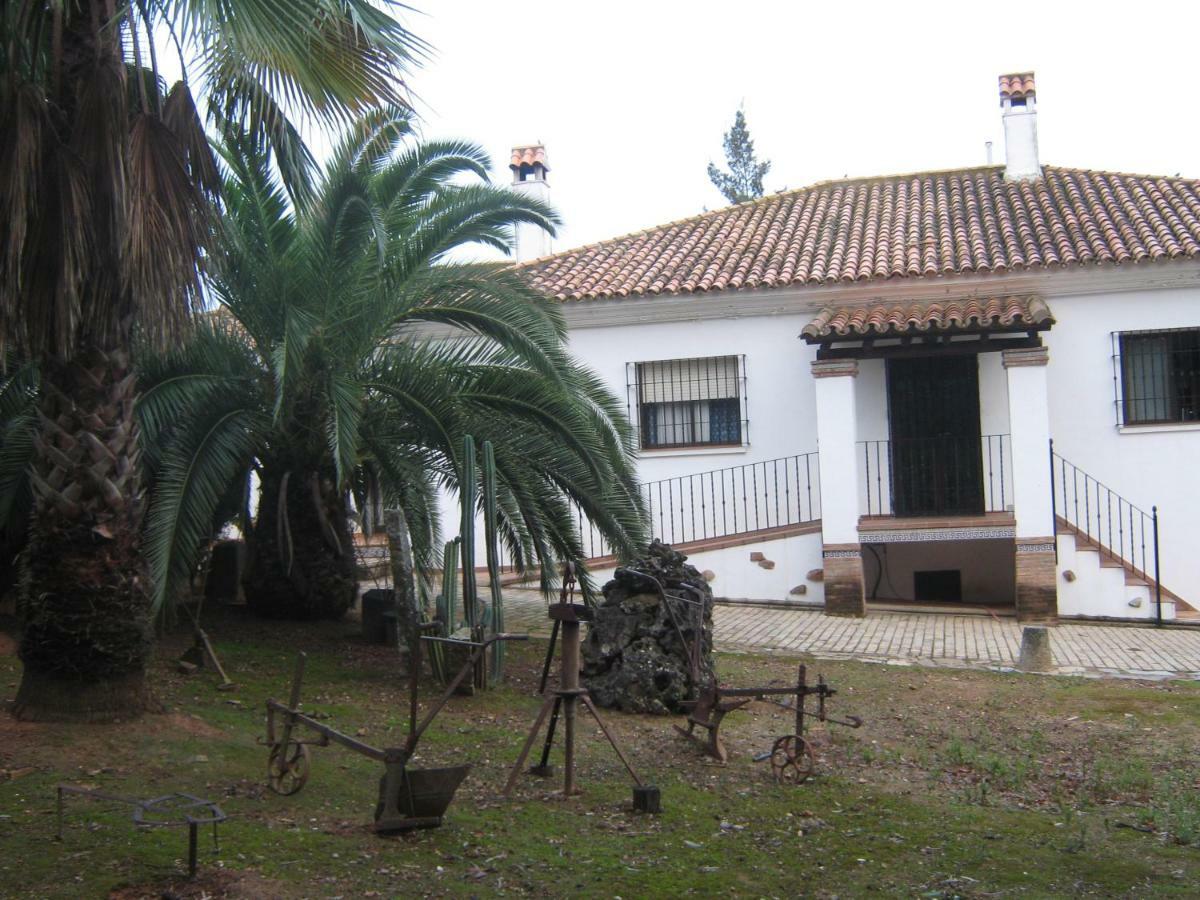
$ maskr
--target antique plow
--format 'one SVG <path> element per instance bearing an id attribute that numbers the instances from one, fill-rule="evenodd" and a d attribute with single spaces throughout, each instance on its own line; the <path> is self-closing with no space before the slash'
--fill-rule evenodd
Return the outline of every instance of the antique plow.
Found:
<path id="1" fill-rule="evenodd" d="M 863 723 L 859 717 L 851 716 L 843 720 L 828 716 L 825 702 L 837 692 L 820 677 L 814 686 L 807 682 L 806 665 L 800 664 L 796 685 L 743 688 L 726 688 L 715 683 L 705 686 L 688 717 L 688 726 L 686 730 L 676 724 L 676 730 L 700 743 L 708 754 L 724 764 L 729 756 L 719 734 L 720 725 L 727 714 L 744 707 L 755 700 L 765 700 L 795 712 L 795 732 L 776 738 L 770 751 L 756 756 L 755 761 L 770 760 L 774 776 L 778 782 L 800 784 L 814 773 L 815 762 L 811 747 L 804 737 L 806 716 L 814 716 L 820 721 L 858 728 Z M 805 706 L 808 696 L 817 697 L 817 710 L 809 713 Z M 770 698 L 788 696 L 794 697 L 792 704 L 788 705 Z M 695 732 L 696 727 L 707 732 L 704 738 Z"/>
<path id="2" fill-rule="evenodd" d="M 402 747 L 376 748 L 325 725 L 299 711 L 306 654 L 298 653 L 289 702 L 285 705 L 272 699 L 267 701 L 268 784 L 273 791 L 284 796 L 297 793 L 307 782 L 310 770 L 309 745 L 328 746 L 333 743 L 385 764 L 374 815 L 374 831 L 383 833 L 439 826 L 456 790 L 469 771 L 470 765 L 431 769 L 410 769 L 408 765 L 421 736 L 490 647 L 498 641 L 525 640 L 527 635 L 497 634 L 481 642 L 450 641 L 474 648 L 439 699 L 421 721 L 417 723 L 419 658 L 411 665 L 409 733 Z M 316 740 L 303 740 L 295 735 L 301 727 L 318 734 Z M 425 636 L 424 640 L 445 641 L 450 639 Z"/>

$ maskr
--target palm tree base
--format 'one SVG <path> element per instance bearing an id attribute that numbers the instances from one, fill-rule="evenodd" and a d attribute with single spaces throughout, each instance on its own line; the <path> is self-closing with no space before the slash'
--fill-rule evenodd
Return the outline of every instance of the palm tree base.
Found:
<path id="1" fill-rule="evenodd" d="M 11 708 L 12 714 L 21 721 L 94 723 L 113 722 L 136 718 L 147 712 L 160 712 L 162 708 L 152 695 L 143 671 L 106 679 L 89 681 L 61 679 L 27 668 L 24 672 L 16 699 Z"/>
<path id="2" fill-rule="evenodd" d="M 343 498 L 326 484 L 320 491 L 320 512 L 314 500 L 313 475 L 289 476 L 285 482 L 277 467 L 264 466 L 259 516 L 250 535 L 248 564 L 243 584 L 249 608 L 254 614 L 267 618 L 298 620 L 336 620 L 342 618 L 356 601 L 358 588 L 353 542 Z M 286 483 L 288 496 L 286 504 L 280 504 L 280 492 Z M 280 512 L 286 509 L 286 529 L 281 527 Z M 280 535 L 287 535 L 281 544 Z"/>
<path id="3" fill-rule="evenodd" d="M 273 571 L 260 563 L 253 566 L 243 584 L 249 609 L 253 614 L 265 618 L 299 621 L 314 620 L 340 620 L 355 603 L 358 585 L 354 574 L 344 572 L 339 561 L 329 558 L 309 565 L 309 571 L 302 589 L 297 587 L 296 579 L 287 577 L 276 566 Z"/>

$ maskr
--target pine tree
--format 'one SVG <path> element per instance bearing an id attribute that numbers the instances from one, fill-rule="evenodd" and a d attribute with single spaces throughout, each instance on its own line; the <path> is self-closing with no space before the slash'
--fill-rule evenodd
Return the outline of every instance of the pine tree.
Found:
<path id="1" fill-rule="evenodd" d="M 763 179 L 770 169 L 771 161 L 757 162 L 753 144 L 746 123 L 744 111 L 738 108 L 733 126 L 724 136 L 724 149 L 729 172 L 723 172 L 710 162 L 707 170 L 710 179 L 731 204 L 762 197 L 764 193 Z"/>

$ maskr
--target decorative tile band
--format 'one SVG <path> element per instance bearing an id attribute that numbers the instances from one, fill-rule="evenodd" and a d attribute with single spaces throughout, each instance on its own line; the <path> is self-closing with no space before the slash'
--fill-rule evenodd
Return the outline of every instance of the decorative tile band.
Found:
<path id="1" fill-rule="evenodd" d="M 1015 537 L 1015 526 L 982 526 L 954 529 L 914 529 L 898 531 L 870 531 L 860 532 L 860 542 L 867 544 L 946 541 L 1011 539 Z"/>
<path id="2" fill-rule="evenodd" d="M 1016 553 L 1032 553 L 1053 552 L 1055 549 L 1055 544 L 1051 542 L 1025 543 L 1017 542 L 1016 547 Z"/>
<path id="3" fill-rule="evenodd" d="M 823 558 L 861 558 L 861 551 L 855 550 L 825 550 L 823 553 Z"/>

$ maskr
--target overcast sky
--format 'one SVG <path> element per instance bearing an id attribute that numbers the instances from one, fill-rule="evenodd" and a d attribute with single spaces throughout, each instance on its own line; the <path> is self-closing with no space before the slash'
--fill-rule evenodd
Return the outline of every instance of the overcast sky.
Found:
<path id="1" fill-rule="evenodd" d="M 1039 143 L 1042 163 L 1120 171 L 1200 177 L 1200 109 L 1197 67 L 1200 2 L 1032 2 L 1028 3 L 916 2 L 685 2 L 674 0 L 566 0 L 519 5 L 481 0 L 409 0 L 421 12 L 404 17 L 411 29 L 436 47 L 437 55 L 411 77 L 426 137 L 469 137 L 493 154 L 498 179 L 508 180 L 507 155 L 512 145 L 542 140 L 548 151 L 552 200 L 566 221 L 554 248 L 558 251 L 689 216 L 726 203 L 705 175 L 708 161 L 723 163 L 721 139 L 743 103 L 759 158 L 772 161 L 766 189 L 796 188 L 827 179 L 982 165 L 988 139 L 999 163 L 1004 153 L 996 80 L 1000 73 L 1033 69 L 1037 74 Z"/>

